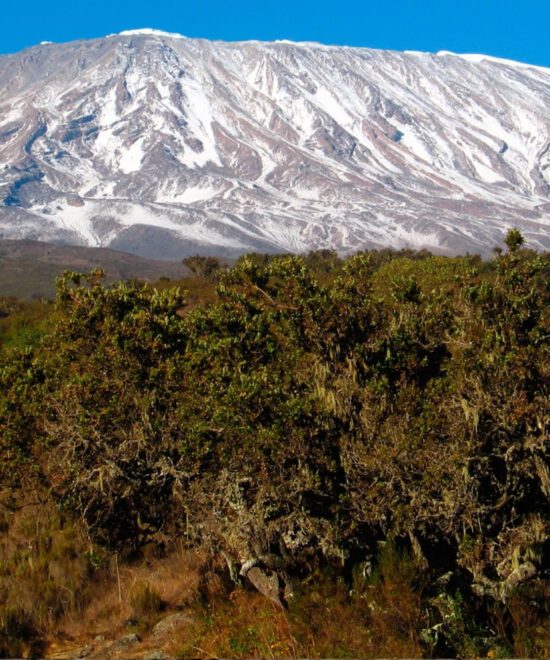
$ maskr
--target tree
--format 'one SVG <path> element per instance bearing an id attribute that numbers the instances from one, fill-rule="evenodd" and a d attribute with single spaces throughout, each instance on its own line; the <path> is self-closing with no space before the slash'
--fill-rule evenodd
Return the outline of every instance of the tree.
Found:
<path id="1" fill-rule="evenodd" d="M 185 258 L 182 262 L 186 267 L 190 269 L 192 273 L 198 277 L 209 280 L 213 278 L 216 272 L 221 269 L 222 265 L 218 258 L 210 256 L 202 256 L 196 255 Z"/>
<path id="2" fill-rule="evenodd" d="M 525 242 L 524 238 L 521 233 L 517 228 L 511 228 L 507 233 L 504 241 L 506 245 L 511 253 L 517 251 Z"/>

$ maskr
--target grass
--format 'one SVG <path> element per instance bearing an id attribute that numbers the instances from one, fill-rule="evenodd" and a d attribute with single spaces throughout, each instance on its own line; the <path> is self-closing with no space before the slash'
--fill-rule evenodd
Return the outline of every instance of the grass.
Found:
<path id="1" fill-rule="evenodd" d="M 130 562 L 88 547 L 84 532 L 47 504 L 31 504 L 7 514 L 4 497 L 0 558 L 0 657 L 47 656 L 49 648 L 61 656 L 93 642 L 97 635 L 105 636 L 105 648 L 127 633 L 136 631 L 143 641 L 129 652 L 132 657 L 141 657 L 154 648 L 178 658 L 232 657 L 236 658 L 263 657 L 267 658 L 422 657 L 437 651 L 423 640 L 423 633 L 433 622 L 428 615 L 429 601 L 424 594 L 429 578 L 410 557 L 386 545 L 371 576 L 365 577 L 359 569 L 354 572 L 351 586 L 327 570 L 316 572 L 295 585 L 286 612 L 245 584 L 237 587 L 228 579 L 223 561 L 179 545 L 163 556 L 145 552 Z M 549 657 L 550 628 L 548 616 L 531 608 L 529 593 L 514 593 L 508 604 L 490 613 L 495 638 L 481 642 L 475 638 L 475 625 L 469 624 L 464 603 L 449 600 L 453 613 L 446 633 L 474 655 L 493 657 Z M 154 624 L 173 613 L 186 613 L 175 628 L 163 636 L 154 635 Z"/>

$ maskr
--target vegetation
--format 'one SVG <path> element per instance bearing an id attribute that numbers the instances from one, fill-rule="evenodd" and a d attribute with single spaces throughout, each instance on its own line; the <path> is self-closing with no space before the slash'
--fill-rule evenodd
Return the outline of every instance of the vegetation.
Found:
<path id="1" fill-rule="evenodd" d="M 179 650 L 183 656 L 206 652 L 242 657 L 249 655 L 347 655 L 546 656 L 550 653 L 548 598 L 550 465 L 548 460 L 549 380 L 548 256 L 524 250 L 522 234 L 510 232 L 503 251 L 491 263 L 472 257 L 443 258 L 424 252 L 369 252 L 342 259 L 328 250 L 300 257 L 248 255 L 227 270 L 219 262 L 198 257 L 185 260 L 194 275 L 181 287 L 165 280 L 156 286 L 127 282 L 105 287 L 99 270 L 86 276 L 68 272 L 58 281 L 56 309 L 46 305 L 37 313 L 15 301 L 3 301 L 6 325 L 0 326 L 0 488 L 4 490 L 0 583 L 0 651 L 15 654 L 26 639 L 37 640 L 71 612 L 82 611 L 90 601 L 89 590 L 111 574 L 109 555 L 133 563 L 151 546 L 160 554 L 196 547 L 218 562 L 201 572 L 219 585 L 210 593 L 201 577 L 196 588 L 198 609 L 216 607 L 225 635 L 215 634 L 204 611 L 193 631 L 199 643 Z M 245 569 L 252 565 L 277 588 L 284 608 L 261 623 L 262 609 L 255 605 L 261 635 L 236 622 L 255 597 Z M 154 621 L 171 601 L 145 579 L 135 585 L 129 596 L 134 614 Z M 28 538 L 18 526 L 24 511 L 41 511 L 34 550 L 23 547 Z M 17 571 L 17 588 L 35 596 L 17 599 L 27 608 L 23 629 L 10 606 Z M 332 628 L 326 620 L 353 620 L 354 638 L 340 623 Z M 55 561 L 70 561 L 71 570 L 59 575 Z"/>

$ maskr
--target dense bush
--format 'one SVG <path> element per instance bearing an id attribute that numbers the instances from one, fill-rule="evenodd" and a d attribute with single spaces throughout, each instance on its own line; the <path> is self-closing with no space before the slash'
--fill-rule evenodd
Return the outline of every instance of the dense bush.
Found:
<path id="1" fill-rule="evenodd" d="M 429 576 L 433 598 L 442 593 L 464 594 L 485 606 L 506 601 L 528 582 L 536 600 L 548 578 L 550 473 L 548 457 L 549 381 L 548 257 L 520 250 L 521 241 L 515 236 L 509 251 L 487 266 L 474 257 L 448 258 L 419 254 L 364 253 L 342 260 L 330 252 L 298 257 L 245 257 L 232 269 L 218 273 L 217 300 L 188 309 L 181 289 L 121 283 L 106 289 L 98 272 L 86 277 L 70 273 L 60 280 L 53 328 L 26 346 L 5 346 L 0 367 L 0 442 L 5 460 L 2 478 L 7 485 L 23 474 L 46 487 L 60 507 L 82 519 L 93 541 L 118 550 L 131 550 L 148 541 L 164 542 L 178 536 L 224 555 L 232 573 L 253 558 L 285 579 L 329 565 L 348 579 L 376 564 L 381 542 L 411 553 L 418 571 Z"/>

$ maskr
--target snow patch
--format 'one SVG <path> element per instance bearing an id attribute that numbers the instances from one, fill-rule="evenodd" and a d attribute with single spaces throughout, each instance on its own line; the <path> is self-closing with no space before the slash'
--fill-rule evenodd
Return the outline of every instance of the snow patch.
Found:
<path id="1" fill-rule="evenodd" d="M 216 141 L 213 133 L 212 124 L 214 120 L 211 101 L 199 81 L 190 78 L 185 81 L 183 88 L 183 92 L 187 100 L 187 119 L 189 123 L 190 132 L 201 140 L 204 149 L 199 154 L 187 149 L 183 159 L 184 163 L 191 168 L 204 165 L 209 162 L 222 166 L 216 147 Z"/>
<path id="2" fill-rule="evenodd" d="M 319 88 L 313 98 L 318 107 L 319 107 L 336 121 L 336 122 L 345 127 L 350 125 L 354 121 L 344 108 L 342 103 L 330 92 L 325 88 Z"/>
<path id="3" fill-rule="evenodd" d="M 15 120 L 20 120 L 23 116 L 23 109 L 13 107 L 8 110 L 5 105 L 0 109 L 1 115 L 1 124 L 6 125 Z"/>
<path id="4" fill-rule="evenodd" d="M 71 232 L 77 232 L 82 238 L 85 244 L 92 247 L 96 247 L 101 244 L 94 230 L 89 216 L 90 208 L 86 203 L 81 207 L 76 207 L 69 205 L 66 201 L 56 205 L 58 206 L 52 219 L 56 221 L 63 228 Z M 34 208 L 33 213 L 39 213 L 40 209 Z"/>
<path id="5" fill-rule="evenodd" d="M 141 29 L 126 30 L 121 32 L 116 35 L 108 35 L 111 36 L 155 36 L 171 38 L 182 39 L 186 39 L 185 36 L 178 33 L 173 33 L 151 28 L 139 28 Z"/>
<path id="6" fill-rule="evenodd" d="M 433 164 L 433 157 L 420 137 L 411 132 L 403 133 L 400 142 L 400 143 L 406 146 L 415 155 L 428 163 Z"/>
<path id="7" fill-rule="evenodd" d="M 479 177 L 482 181 L 491 184 L 503 181 L 502 176 L 495 172 L 489 167 L 478 161 L 473 163 Z"/>
<path id="8" fill-rule="evenodd" d="M 487 62 L 509 66 L 514 66 L 518 67 L 538 70 L 550 75 L 550 68 L 530 64 L 513 60 L 481 54 L 466 53 L 462 54 L 443 50 L 436 53 L 437 57 L 446 56 L 454 56 L 473 63 L 480 63 Z"/>
<path id="9" fill-rule="evenodd" d="M 144 141 L 145 138 L 141 138 L 134 142 L 127 150 L 122 150 L 122 154 L 119 161 L 119 169 L 126 174 L 134 172 L 140 169 L 143 158 L 145 154 L 143 147 Z"/>
<path id="10" fill-rule="evenodd" d="M 157 203 L 180 204 L 190 205 L 196 202 L 208 200 L 214 197 L 222 191 L 218 188 L 213 186 L 203 186 L 189 187 L 181 191 L 174 190 L 174 186 L 170 186 L 161 194 L 157 195 L 156 199 Z"/>

